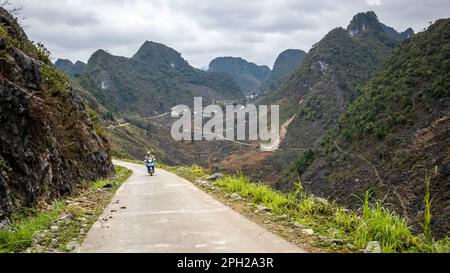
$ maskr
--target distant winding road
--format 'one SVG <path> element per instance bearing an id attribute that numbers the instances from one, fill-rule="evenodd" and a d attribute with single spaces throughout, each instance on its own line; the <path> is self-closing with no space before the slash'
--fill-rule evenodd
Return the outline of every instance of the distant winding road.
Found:
<path id="1" fill-rule="evenodd" d="M 124 252 L 139 253 L 143 252 L 150 253 L 235 253 L 306 252 L 301 249 L 270 232 L 218 201 L 189 182 L 169 172 L 158 169 L 155 177 L 149 177 L 143 165 L 115 161 L 114 164 L 126 167 L 133 171 L 133 175 L 119 189 L 114 197 L 101 216 L 88 233 L 81 247 L 81 252 L 104 252 L 111 253 Z"/>

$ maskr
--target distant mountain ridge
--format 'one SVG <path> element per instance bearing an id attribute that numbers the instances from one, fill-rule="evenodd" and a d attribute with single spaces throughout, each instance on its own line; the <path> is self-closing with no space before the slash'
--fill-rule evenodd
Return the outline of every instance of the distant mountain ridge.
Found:
<path id="1" fill-rule="evenodd" d="M 413 29 L 411 28 L 409 28 L 403 32 L 399 33 L 394 29 L 383 24 L 382 23 L 383 30 L 384 28 L 385 33 L 393 39 L 396 40 L 401 43 L 403 41 L 408 39 L 415 35 L 415 33 Z"/>
<path id="2" fill-rule="evenodd" d="M 72 77 L 76 77 L 81 75 L 85 72 L 87 68 L 87 64 L 83 62 L 79 61 L 74 62 L 73 64 L 72 61 L 65 59 L 59 59 L 55 62 L 55 66 L 62 70 L 64 72 L 68 75 Z"/>
<path id="3" fill-rule="evenodd" d="M 76 76 L 76 80 L 91 96 L 87 99 L 94 104 L 99 103 L 111 112 L 124 116 L 152 116 L 168 111 L 174 106 L 181 104 L 192 105 L 194 96 L 203 96 L 205 101 L 238 100 L 244 97 L 239 87 L 228 75 L 221 73 L 209 73 L 192 67 L 184 60 L 179 52 L 162 44 L 146 41 L 132 58 L 115 56 L 103 50 L 96 51 L 90 58 L 82 73 Z M 55 63 L 59 68 L 70 75 L 73 71 L 73 67 L 67 66 L 67 62 L 60 60 Z M 91 101 L 94 97 L 96 102 Z"/>
<path id="4" fill-rule="evenodd" d="M 259 66 L 253 63 L 247 61 L 241 58 L 233 57 L 220 57 L 215 59 L 210 62 L 208 72 L 213 72 L 224 73 L 228 74 L 233 78 L 243 91 L 246 95 L 255 94 L 259 94 L 261 84 L 270 76 L 271 70 L 267 65 Z"/>
<path id="5" fill-rule="evenodd" d="M 293 49 L 289 49 L 284 51 L 279 55 L 274 64 L 273 69 L 268 79 L 264 81 L 260 88 L 263 94 L 271 91 L 275 91 L 283 85 L 292 75 L 300 66 L 303 62 L 307 53 L 302 50 Z"/>

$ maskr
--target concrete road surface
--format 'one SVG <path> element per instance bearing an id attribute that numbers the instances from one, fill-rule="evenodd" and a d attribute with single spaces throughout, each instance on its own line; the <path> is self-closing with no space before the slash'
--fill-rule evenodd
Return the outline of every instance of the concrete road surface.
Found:
<path id="1" fill-rule="evenodd" d="M 296 253 L 305 251 L 277 236 L 221 203 L 197 188 L 189 182 L 167 171 L 157 169 L 156 176 L 150 177 L 143 165 L 115 161 L 114 163 L 131 169 L 133 174 L 128 181 L 124 183 L 93 227 L 88 233 L 81 247 L 81 252 L 134 253 L 266 253 L 274 252 L 281 253 Z"/>

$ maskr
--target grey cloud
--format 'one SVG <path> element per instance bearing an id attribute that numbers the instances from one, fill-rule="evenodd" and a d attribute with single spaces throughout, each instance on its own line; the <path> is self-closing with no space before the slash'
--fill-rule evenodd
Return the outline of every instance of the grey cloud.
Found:
<path id="1" fill-rule="evenodd" d="M 100 48 L 108 50 L 116 55 L 131 56 L 146 39 L 163 43 L 181 52 L 184 58 L 197 67 L 204 67 L 216 56 L 239 56 L 260 64 L 272 65 L 278 54 L 287 48 L 297 48 L 307 50 L 333 28 L 347 25 L 355 13 L 373 9 L 379 16 L 382 22 L 399 30 L 403 30 L 410 26 L 419 31 L 427 26 L 429 21 L 448 16 L 450 12 L 450 1 L 446 0 L 381 0 L 381 5 L 370 6 L 366 0 L 333 1 L 329 0 L 224 0 L 220 1 L 202 0 L 51 0 L 44 1 L 29 0 L 15 0 L 14 5 L 23 6 L 26 29 L 31 39 L 43 42 L 53 53 L 56 58 L 68 58 L 74 61 L 79 59 L 86 61 L 93 52 Z"/>
<path id="2" fill-rule="evenodd" d="M 61 1 L 56 1 L 52 0 L 43 2 L 44 1 L 24 1 L 18 0 L 16 5 L 24 8 L 24 12 L 26 16 L 26 19 L 35 20 L 37 19 L 42 22 L 48 24 L 49 28 L 55 23 L 61 24 L 69 26 L 81 26 L 94 25 L 99 23 L 95 15 L 95 12 L 87 9 L 70 8 L 70 7 L 65 8 L 61 5 Z"/>

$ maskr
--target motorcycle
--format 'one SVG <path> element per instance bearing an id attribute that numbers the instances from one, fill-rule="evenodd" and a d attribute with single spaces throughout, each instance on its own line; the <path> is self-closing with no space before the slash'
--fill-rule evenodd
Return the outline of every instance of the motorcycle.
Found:
<path id="1" fill-rule="evenodd" d="M 146 166 L 149 174 L 152 176 L 154 175 L 155 171 L 155 162 L 152 160 L 147 160 L 146 162 Z"/>

